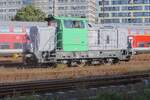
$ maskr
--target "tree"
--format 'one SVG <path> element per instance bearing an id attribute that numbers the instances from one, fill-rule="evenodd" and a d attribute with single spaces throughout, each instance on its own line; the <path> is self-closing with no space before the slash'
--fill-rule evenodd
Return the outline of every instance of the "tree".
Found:
<path id="1" fill-rule="evenodd" d="M 13 20 L 20 21 L 44 21 L 45 17 L 46 19 L 46 14 L 39 9 L 36 9 L 34 6 L 30 5 L 28 6 L 27 6 L 19 10 L 15 16 Z"/>

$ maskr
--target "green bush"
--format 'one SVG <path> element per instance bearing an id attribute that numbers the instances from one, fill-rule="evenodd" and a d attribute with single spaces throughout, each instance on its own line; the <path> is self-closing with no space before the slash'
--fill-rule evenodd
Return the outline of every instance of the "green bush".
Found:
<path id="1" fill-rule="evenodd" d="M 137 96 L 133 96 L 133 100 L 150 100 L 150 89 L 144 89 L 143 93 L 142 93 Z"/>

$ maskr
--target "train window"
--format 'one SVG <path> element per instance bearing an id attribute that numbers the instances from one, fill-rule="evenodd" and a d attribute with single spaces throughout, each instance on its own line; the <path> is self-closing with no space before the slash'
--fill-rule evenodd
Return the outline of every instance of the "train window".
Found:
<path id="1" fill-rule="evenodd" d="M 150 29 L 147 29 L 146 32 L 148 34 L 150 34 Z"/>
<path id="2" fill-rule="evenodd" d="M 14 28 L 14 32 L 16 33 L 20 33 L 23 32 L 23 28 L 18 26 Z"/>
<path id="3" fill-rule="evenodd" d="M 145 33 L 144 29 L 139 29 L 137 33 L 141 34 L 145 34 Z"/>
<path id="4" fill-rule="evenodd" d="M 0 32 L 10 32 L 9 27 L 7 26 L 4 26 L 0 27 Z"/>
<path id="5" fill-rule="evenodd" d="M 72 20 L 65 20 L 64 23 L 65 28 L 85 28 L 85 26 L 83 22 L 84 21 Z"/>
<path id="6" fill-rule="evenodd" d="M 147 43 L 147 47 L 150 47 L 150 43 Z"/>
<path id="7" fill-rule="evenodd" d="M 144 47 L 144 43 L 140 43 L 139 42 L 138 47 Z"/>
<path id="8" fill-rule="evenodd" d="M 20 43 L 14 43 L 14 49 L 22 49 L 22 44 Z"/>
<path id="9" fill-rule="evenodd" d="M 9 43 L 0 43 L 0 49 L 9 49 L 10 48 Z"/>

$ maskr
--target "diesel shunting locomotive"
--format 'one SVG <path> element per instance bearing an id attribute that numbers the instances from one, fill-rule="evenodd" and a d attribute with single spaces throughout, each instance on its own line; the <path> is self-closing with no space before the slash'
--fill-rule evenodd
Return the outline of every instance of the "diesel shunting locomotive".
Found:
<path id="1" fill-rule="evenodd" d="M 128 31 L 123 28 L 106 26 L 100 27 L 94 27 L 88 23 L 87 19 L 85 18 L 53 17 L 47 19 L 48 21 L 48 25 L 50 25 L 46 27 L 42 27 L 34 26 L 30 28 L 30 34 L 29 34 L 31 45 L 30 51 L 24 52 L 24 61 L 26 64 L 30 64 L 34 63 L 38 64 L 45 63 L 64 63 L 70 65 L 78 64 L 83 63 L 97 64 L 108 63 L 112 64 L 121 61 L 128 61 L 132 55 L 131 46 L 131 44 L 128 38 Z"/>

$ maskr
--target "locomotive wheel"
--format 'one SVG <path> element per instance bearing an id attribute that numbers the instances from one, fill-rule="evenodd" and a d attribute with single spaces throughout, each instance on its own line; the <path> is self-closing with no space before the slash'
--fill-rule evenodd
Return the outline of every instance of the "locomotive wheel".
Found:
<path id="1" fill-rule="evenodd" d="M 117 64 L 121 61 L 120 60 L 116 58 L 116 60 L 115 58 L 113 64 Z"/>
<path id="2" fill-rule="evenodd" d="M 105 60 L 104 59 L 104 64 L 107 65 L 112 65 L 114 63 L 114 59 L 110 58 L 109 58 Z"/>
<path id="3" fill-rule="evenodd" d="M 67 66 L 70 67 L 77 67 L 78 65 L 78 63 L 74 61 L 71 61 L 67 63 Z"/>
<path id="4" fill-rule="evenodd" d="M 119 59 L 115 58 L 117 59 L 113 58 L 109 58 L 104 60 L 104 64 L 109 65 L 111 65 L 119 63 Z"/>
<path id="5" fill-rule="evenodd" d="M 33 54 L 29 54 L 30 57 L 27 56 L 29 55 L 24 55 L 23 59 L 23 63 L 24 65 L 28 65 L 32 66 L 33 65 L 37 65 L 37 59 L 36 58 Z"/>
<path id="6" fill-rule="evenodd" d="M 88 64 L 85 62 L 79 62 L 77 66 L 80 67 L 84 67 Z"/>
<path id="7" fill-rule="evenodd" d="M 51 67 L 54 68 L 56 68 L 57 67 L 57 63 L 51 63 Z"/>
<path id="8" fill-rule="evenodd" d="M 30 59 L 25 59 L 24 64 L 25 65 L 36 65 L 37 64 L 36 61 L 29 58 Z"/>

